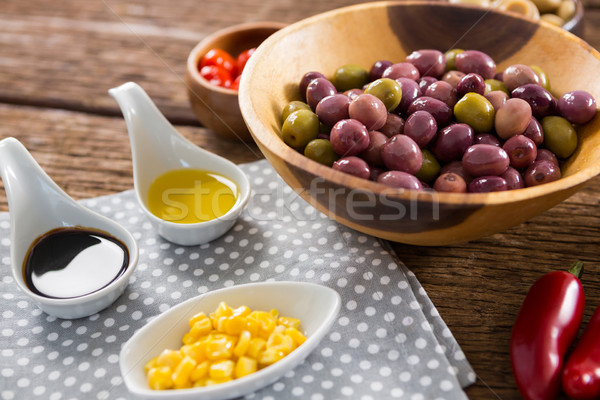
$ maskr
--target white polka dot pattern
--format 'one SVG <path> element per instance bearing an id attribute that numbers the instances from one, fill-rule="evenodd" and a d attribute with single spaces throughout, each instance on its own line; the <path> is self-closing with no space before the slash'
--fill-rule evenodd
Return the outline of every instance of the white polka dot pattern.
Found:
<path id="1" fill-rule="evenodd" d="M 315 399 L 353 398 L 368 399 L 392 398 L 413 399 L 467 399 L 462 389 L 477 378 L 460 348 L 414 275 L 389 252 L 386 243 L 347 228 L 325 217 L 296 195 L 277 175 L 265 160 L 241 166 L 250 177 L 254 192 L 246 209 L 232 230 L 216 241 L 197 247 L 181 247 L 165 241 L 157 235 L 138 207 L 132 191 L 83 201 L 85 205 L 119 222 L 133 234 L 140 246 L 139 264 L 126 291 L 112 306 L 96 315 L 73 321 L 61 320 L 44 314 L 18 290 L 10 273 L 8 213 L 0 214 L 0 291 L 0 341 L 0 399 L 124 399 L 130 397 L 120 375 L 118 364 L 121 345 L 138 329 L 155 316 L 186 299 L 211 290 L 243 283 L 271 280 L 295 280 L 312 282 L 332 287 L 340 293 L 343 303 L 338 319 L 327 336 L 305 362 L 274 384 L 246 397 L 250 399 L 272 400 L 282 398 Z"/>

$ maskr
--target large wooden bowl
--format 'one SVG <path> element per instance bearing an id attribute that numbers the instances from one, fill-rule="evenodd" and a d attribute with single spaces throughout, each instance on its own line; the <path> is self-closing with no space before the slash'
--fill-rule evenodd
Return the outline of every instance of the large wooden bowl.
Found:
<path id="1" fill-rule="evenodd" d="M 398 62 L 415 49 L 434 48 L 444 51 L 454 47 L 484 51 L 495 59 L 500 71 L 512 63 L 536 64 L 548 73 L 555 96 L 574 89 L 585 89 L 600 99 L 600 54 L 579 38 L 559 28 L 518 17 L 471 7 L 437 2 L 372 2 L 331 11 L 293 24 L 274 34 L 261 45 L 247 66 L 240 87 L 240 103 L 242 114 L 258 146 L 282 178 L 306 200 L 326 215 L 356 230 L 389 240 L 419 245 L 442 245 L 473 240 L 514 226 L 550 208 L 570 196 L 600 172 L 600 116 L 579 130 L 579 144 L 577 150 L 563 166 L 563 178 L 552 183 L 519 190 L 481 194 L 428 193 L 394 189 L 336 171 L 310 160 L 286 145 L 279 137 L 282 109 L 290 100 L 299 99 L 298 82 L 304 73 L 315 70 L 330 76 L 341 65 L 353 63 L 369 68 L 376 60 L 387 59 Z"/>

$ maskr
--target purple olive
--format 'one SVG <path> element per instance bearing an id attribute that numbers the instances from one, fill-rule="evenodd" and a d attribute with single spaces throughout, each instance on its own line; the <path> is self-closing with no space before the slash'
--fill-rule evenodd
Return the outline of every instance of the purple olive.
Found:
<path id="1" fill-rule="evenodd" d="M 513 64 L 505 69 L 503 76 L 503 81 L 507 89 L 511 92 L 518 87 L 527 84 L 533 84 L 540 85 L 540 81 L 539 77 L 534 70 L 530 67 L 526 65 L 522 64 Z"/>
<path id="2" fill-rule="evenodd" d="M 557 105 L 559 113 L 571 123 L 580 125 L 588 122 L 596 115 L 596 103 L 594 97 L 588 92 L 580 90 L 564 93 L 558 100 Z"/>
<path id="3" fill-rule="evenodd" d="M 425 96 L 431 97 L 439 100 L 447 104 L 452 109 L 458 100 L 457 90 L 449 83 L 444 81 L 437 81 L 429 85 L 425 93 Z"/>
<path id="4" fill-rule="evenodd" d="M 354 88 L 346 91 L 342 93 L 350 98 L 350 100 L 353 100 L 360 95 L 364 93 L 365 92 L 361 89 Z"/>
<path id="5" fill-rule="evenodd" d="M 358 157 L 354 156 L 350 156 L 341 158 L 333 163 L 332 168 L 335 170 L 339 171 L 364 179 L 369 179 L 371 173 L 368 164 L 362 159 Z"/>
<path id="6" fill-rule="evenodd" d="M 386 167 L 390 170 L 394 170 L 406 172 L 413 175 L 417 173 L 421 168 L 423 161 L 423 156 L 419 147 L 415 141 L 406 135 L 397 135 L 388 139 L 381 151 L 381 156 Z"/>
<path id="7" fill-rule="evenodd" d="M 431 76 L 439 79 L 445 72 L 446 64 L 446 59 L 444 55 L 441 51 L 433 49 L 421 49 L 413 52 L 406 57 L 406 61 L 412 63 L 419 71 L 421 76 Z"/>
<path id="8" fill-rule="evenodd" d="M 306 92 L 306 99 L 309 106 L 314 110 L 319 102 L 324 98 L 338 93 L 335 87 L 330 81 L 325 78 L 316 78 L 311 80 L 307 87 Z"/>
<path id="9" fill-rule="evenodd" d="M 462 159 L 464 153 L 469 147 L 473 145 L 474 138 L 474 134 L 473 130 L 468 124 L 457 123 L 445 127 L 439 131 L 431 150 L 438 160 L 444 162 L 448 162 Z"/>
<path id="10" fill-rule="evenodd" d="M 393 170 L 394 171 L 388 171 L 381 174 L 377 177 L 377 182 L 395 188 L 401 188 L 415 190 L 422 190 L 423 187 L 421 182 L 415 176 L 405 172 Z"/>
<path id="11" fill-rule="evenodd" d="M 397 112 L 405 113 L 412 102 L 417 98 L 422 96 L 421 88 L 420 90 L 418 83 L 411 79 L 405 78 L 399 78 L 395 80 L 400 84 L 401 88 L 401 99 L 400 104 L 397 109 Z"/>
<path id="12" fill-rule="evenodd" d="M 477 135 L 476 135 L 474 140 L 474 144 L 487 144 L 496 146 L 501 147 L 500 141 L 498 139 L 495 135 L 488 133 L 482 133 Z"/>
<path id="13" fill-rule="evenodd" d="M 369 145 L 359 156 L 372 166 L 380 167 L 384 166 L 383 161 L 381 154 L 381 150 L 388 139 L 388 137 L 382 133 L 377 131 L 369 131 Z"/>
<path id="14" fill-rule="evenodd" d="M 452 121 L 452 110 L 446 103 L 428 96 L 421 96 L 413 101 L 410 105 L 407 110 L 408 115 L 420 110 L 427 111 L 434 117 L 439 128 L 447 126 Z"/>
<path id="15" fill-rule="evenodd" d="M 512 97 L 522 99 L 528 102 L 531 108 L 533 116 L 539 119 L 552 114 L 555 106 L 554 104 L 555 100 L 549 92 L 542 87 L 536 84 L 526 84 L 517 88 L 512 91 Z"/>
<path id="16" fill-rule="evenodd" d="M 457 174 L 463 178 L 467 184 L 474 178 L 466 172 L 462 164 L 462 161 L 453 161 L 446 164 L 440 169 L 440 174 L 448 173 L 452 172 Z"/>
<path id="17" fill-rule="evenodd" d="M 464 179 L 459 175 L 455 173 L 449 172 L 440 175 L 434 182 L 433 189 L 439 192 L 443 192 L 464 193 L 467 191 L 467 185 Z"/>
<path id="18" fill-rule="evenodd" d="M 413 113 L 406 119 L 404 127 L 404 134 L 414 140 L 420 148 L 424 147 L 435 137 L 437 130 L 437 124 L 433 116 L 428 112 L 420 110 Z"/>
<path id="19" fill-rule="evenodd" d="M 505 172 L 499 176 L 506 181 L 508 190 L 520 189 L 525 187 L 524 180 L 521 174 L 515 169 L 509 166 Z"/>
<path id="20" fill-rule="evenodd" d="M 480 75 L 485 79 L 493 79 L 496 73 L 496 64 L 490 56 L 478 50 L 467 50 L 456 55 L 455 61 L 457 69 L 458 70 L 467 74 L 470 73 L 476 73 Z"/>
<path id="21" fill-rule="evenodd" d="M 403 62 L 399 63 L 393 64 L 384 70 L 382 74 L 382 78 L 396 79 L 401 78 L 407 78 L 415 81 L 420 78 L 420 74 L 417 68 L 412 64 L 408 62 Z"/>
<path id="22" fill-rule="evenodd" d="M 341 156 L 350 156 L 359 154 L 369 146 L 369 136 L 367 128 L 360 121 L 353 119 L 347 119 L 337 122 L 332 128 L 330 134 L 330 140 L 334 152 Z"/>
<path id="23" fill-rule="evenodd" d="M 508 185 L 505 179 L 498 176 L 482 176 L 475 179 L 469 183 L 468 188 L 468 192 L 475 193 L 483 193 L 500 191 L 504 191 L 508 190 Z"/>
<path id="24" fill-rule="evenodd" d="M 370 175 L 369 180 L 376 182 L 379 176 L 380 175 L 386 171 L 383 169 L 371 166 L 370 169 Z"/>
<path id="25" fill-rule="evenodd" d="M 349 119 L 349 105 L 351 100 L 348 96 L 341 94 L 336 94 L 324 98 L 317 104 L 315 112 L 319 118 L 321 122 L 327 126 L 332 126 L 337 122 L 343 119 Z"/>
<path id="26" fill-rule="evenodd" d="M 385 104 L 380 99 L 373 95 L 369 94 L 362 94 L 352 100 L 349 106 L 349 114 L 350 118 L 355 119 L 363 123 L 368 130 L 377 130 L 384 126 L 386 122 L 388 113 Z"/>
<path id="27" fill-rule="evenodd" d="M 498 176 L 505 172 L 509 165 L 509 157 L 505 150 L 497 146 L 485 144 L 478 144 L 470 147 L 466 150 L 462 159 L 462 163 L 464 168 L 467 173 L 475 177 L 486 176 Z"/>
<path id="28" fill-rule="evenodd" d="M 371 82 L 382 77 L 383 72 L 390 66 L 393 64 L 391 61 L 385 60 L 379 60 L 374 63 L 371 68 L 369 72 L 369 82 Z"/>
<path id="29" fill-rule="evenodd" d="M 300 92 L 303 97 L 304 100 L 306 100 L 306 90 L 309 84 L 313 79 L 320 78 L 326 78 L 322 73 L 314 71 L 312 71 L 305 74 L 304 74 L 299 84 L 299 88 Z"/>
<path id="30" fill-rule="evenodd" d="M 485 81 L 481 75 L 474 73 L 468 73 L 458 82 L 456 87 L 457 93 L 459 98 L 463 97 L 466 93 L 474 92 L 484 96 L 485 90 Z"/>
<path id="31" fill-rule="evenodd" d="M 561 178 L 561 172 L 559 167 L 553 163 L 549 161 L 545 160 L 537 161 L 531 164 L 524 174 L 524 178 L 525 184 L 529 187 L 551 182 L 555 181 Z"/>
<path id="32" fill-rule="evenodd" d="M 509 98 L 508 94 L 503 91 L 491 91 L 489 92 L 484 94 L 484 96 L 492 105 L 496 113 L 501 107 L 502 107 Z"/>
<path id="33" fill-rule="evenodd" d="M 536 118 L 532 116 L 528 125 L 523 134 L 525 136 L 532 140 L 537 146 L 541 146 L 543 142 L 544 138 L 544 133 L 541 125 Z"/>
<path id="34" fill-rule="evenodd" d="M 507 140 L 502 147 L 506 152 L 510 160 L 510 166 L 517 169 L 522 169 L 527 167 L 534 162 L 537 156 L 537 147 L 532 140 L 523 135 L 516 135 Z"/>
<path id="35" fill-rule="evenodd" d="M 549 150 L 547 149 L 538 148 L 537 152 L 537 156 L 535 161 L 540 161 L 544 160 L 549 161 L 556 165 L 556 166 L 560 166 L 557 158 L 556 155 Z"/>
<path id="36" fill-rule="evenodd" d="M 430 76 L 425 76 L 418 79 L 417 82 L 422 93 L 425 93 L 429 86 L 439 80 L 434 77 Z"/>
<path id="37" fill-rule="evenodd" d="M 458 83 L 466 74 L 460 71 L 454 70 L 450 70 L 452 71 L 449 71 L 445 74 L 444 75 L 441 80 L 449 83 L 452 87 L 456 89 Z"/>

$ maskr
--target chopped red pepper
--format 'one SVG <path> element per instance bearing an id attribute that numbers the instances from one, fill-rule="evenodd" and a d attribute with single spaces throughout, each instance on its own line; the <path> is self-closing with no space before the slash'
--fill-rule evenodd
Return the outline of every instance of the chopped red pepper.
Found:
<path id="1" fill-rule="evenodd" d="M 599 306 L 586 327 L 573 352 L 568 359 L 562 374 L 562 383 L 564 392 L 572 399 L 579 400 L 585 400 L 600 399 L 600 306 Z"/>
<path id="2" fill-rule="evenodd" d="M 530 289 L 522 305 L 512 330 L 510 350 L 513 373 L 518 387 L 525 400 L 554 400 L 560 389 L 561 374 L 565 353 L 575 338 L 582 319 L 584 307 L 584 296 L 583 289 L 578 277 L 583 267 L 582 263 L 576 262 L 570 271 L 554 271 L 544 275 L 536 281 Z"/>

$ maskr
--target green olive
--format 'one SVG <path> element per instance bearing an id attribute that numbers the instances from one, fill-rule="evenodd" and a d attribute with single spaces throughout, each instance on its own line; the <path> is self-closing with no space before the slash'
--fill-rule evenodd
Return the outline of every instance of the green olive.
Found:
<path id="1" fill-rule="evenodd" d="M 465 51 L 462 49 L 455 48 L 447 51 L 444 54 L 446 61 L 446 71 L 455 70 L 457 69 L 455 61 L 456 55 L 457 55 Z"/>
<path id="2" fill-rule="evenodd" d="M 309 105 L 301 101 L 291 101 L 291 102 L 287 104 L 284 108 L 282 112 L 282 120 L 285 121 L 289 115 L 295 111 L 303 109 L 306 110 L 312 111 Z"/>
<path id="3" fill-rule="evenodd" d="M 387 78 L 382 78 L 374 81 L 365 88 L 364 93 L 373 95 L 382 101 L 386 107 L 387 111 L 393 111 L 399 106 L 402 95 L 402 90 L 400 85 L 397 81 Z"/>
<path id="4" fill-rule="evenodd" d="M 356 88 L 361 89 L 367 82 L 368 84 L 369 75 L 368 71 L 362 67 L 354 64 L 348 64 L 337 69 L 332 80 L 336 89 L 340 92 Z"/>
<path id="5" fill-rule="evenodd" d="M 547 116 L 542 119 L 542 126 L 544 133 L 544 144 L 547 149 L 551 151 L 557 156 L 561 158 L 567 158 L 575 151 L 578 141 L 576 131 L 570 122 L 563 117 L 555 116 Z"/>
<path id="6" fill-rule="evenodd" d="M 491 131 L 494 125 L 495 111 L 491 103 L 483 96 L 474 92 L 468 92 L 454 105 L 454 114 L 457 121 L 463 123 L 470 125 L 473 130 L 478 133 Z"/>
<path id="7" fill-rule="evenodd" d="M 324 165 L 331 167 L 335 161 L 337 161 L 339 157 L 333 150 L 330 141 L 326 139 L 314 139 L 307 144 L 304 150 L 304 155 L 307 157 Z"/>
<path id="8" fill-rule="evenodd" d="M 485 93 L 487 94 L 488 92 L 495 91 L 502 91 L 509 95 L 510 95 L 510 93 L 503 82 L 495 79 L 487 79 L 483 82 L 485 82 Z"/>
<path id="9" fill-rule="evenodd" d="M 545 89 L 550 92 L 551 91 L 551 87 L 549 79 L 547 74 L 540 67 L 535 65 L 530 66 L 538 76 L 540 79 L 540 85 Z"/>
<path id="10" fill-rule="evenodd" d="M 435 157 L 430 151 L 426 149 L 422 149 L 423 162 L 421 168 L 415 175 L 419 179 L 424 182 L 429 183 L 433 182 L 437 177 L 439 173 L 441 167 L 439 163 Z"/>
<path id="11" fill-rule="evenodd" d="M 283 141 L 290 146 L 296 148 L 302 148 L 318 136 L 319 130 L 319 120 L 316 114 L 308 110 L 297 110 L 290 114 L 283 123 L 281 134 Z"/>

